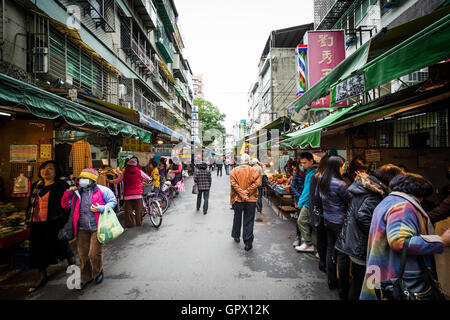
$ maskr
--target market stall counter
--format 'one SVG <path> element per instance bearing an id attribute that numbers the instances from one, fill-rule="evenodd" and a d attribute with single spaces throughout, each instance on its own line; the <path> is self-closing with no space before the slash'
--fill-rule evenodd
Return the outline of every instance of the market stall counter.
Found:
<path id="1" fill-rule="evenodd" d="M 25 242 L 29 237 L 30 233 L 30 229 L 26 227 L 25 220 L 25 211 L 17 209 L 13 204 L 8 203 L 4 205 L 0 205 L 0 256 L 1 260 L 7 259 L 11 269 L 15 265 L 14 256 L 15 253 L 21 244 Z"/>
<path id="2" fill-rule="evenodd" d="M 290 218 L 294 216 L 297 210 L 296 211 L 294 200 L 290 188 L 291 177 L 288 178 L 286 175 L 280 174 L 267 174 L 268 180 L 268 187 L 265 188 L 264 195 L 267 200 L 272 208 L 279 217 L 284 216 Z"/>

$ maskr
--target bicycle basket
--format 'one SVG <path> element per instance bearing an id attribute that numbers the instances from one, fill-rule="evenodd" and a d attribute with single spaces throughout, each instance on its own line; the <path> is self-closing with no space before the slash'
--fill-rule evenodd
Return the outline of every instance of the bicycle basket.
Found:
<path id="1" fill-rule="evenodd" d="M 170 186 L 171 185 L 165 184 L 164 183 L 161 187 L 161 190 L 164 192 L 168 190 Z"/>

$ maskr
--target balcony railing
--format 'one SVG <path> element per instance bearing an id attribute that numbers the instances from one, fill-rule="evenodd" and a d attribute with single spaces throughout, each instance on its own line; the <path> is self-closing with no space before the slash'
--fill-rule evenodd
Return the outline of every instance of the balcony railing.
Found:
<path id="1" fill-rule="evenodd" d="M 163 123 L 165 117 L 163 108 L 155 105 L 155 103 L 154 103 L 141 94 L 139 93 L 135 93 L 135 109 L 150 117 L 156 121 Z"/>
<path id="2" fill-rule="evenodd" d="M 175 31 L 174 26 L 176 22 L 174 11 L 170 3 L 170 1 L 166 0 L 155 0 L 155 3 L 158 9 L 158 12 L 162 18 L 166 27 L 172 32 L 174 32 Z"/>
<path id="3" fill-rule="evenodd" d="M 169 87 L 168 83 L 164 80 L 162 76 L 157 72 L 153 74 L 153 79 L 155 84 L 160 88 L 167 94 L 170 94 Z"/>
<path id="4" fill-rule="evenodd" d="M 174 55 L 174 51 L 175 51 L 174 47 L 166 33 L 164 29 L 164 27 L 158 20 L 158 26 L 155 33 L 156 39 L 156 44 L 158 48 L 161 52 L 168 63 L 173 63 Z"/>

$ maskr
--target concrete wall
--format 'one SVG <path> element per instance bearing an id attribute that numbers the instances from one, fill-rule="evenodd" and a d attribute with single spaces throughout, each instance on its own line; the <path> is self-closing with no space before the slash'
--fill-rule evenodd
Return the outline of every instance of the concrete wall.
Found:
<path id="1" fill-rule="evenodd" d="M 27 30 L 26 25 L 26 16 L 23 11 L 23 8 L 11 0 L 5 0 L 5 42 L 2 48 L 3 60 L 9 63 L 11 63 L 24 70 L 27 70 L 27 39 L 26 34 Z"/>
<path id="2" fill-rule="evenodd" d="M 288 104 L 295 100 L 297 91 L 295 74 L 296 76 L 295 53 L 294 48 L 272 48 L 271 53 L 272 90 L 272 112 L 277 112 L 277 117 L 285 115 L 285 111 Z"/>

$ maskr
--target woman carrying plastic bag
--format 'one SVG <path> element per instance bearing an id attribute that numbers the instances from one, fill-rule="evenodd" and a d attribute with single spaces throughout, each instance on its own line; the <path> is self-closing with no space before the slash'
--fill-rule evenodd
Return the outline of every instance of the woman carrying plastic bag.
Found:
<path id="1" fill-rule="evenodd" d="M 95 280 L 96 285 L 103 281 L 102 250 L 102 243 L 98 240 L 99 220 L 111 220 L 111 211 L 117 205 L 117 201 L 112 191 L 108 188 L 97 184 L 98 173 L 94 168 L 83 169 L 79 177 L 79 187 L 72 187 L 64 193 L 61 203 L 62 207 L 66 209 L 73 209 L 73 225 L 74 235 L 77 239 L 78 253 L 80 259 L 81 279 L 81 285 L 79 289 L 83 290 L 86 286 Z M 117 236 L 117 232 L 115 228 L 112 234 Z M 105 218 L 101 217 L 105 214 Z"/>
<path id="2" fill-rule="evenodd" d="M 119 221 L 115 212 L 110 207 L 106 206 L 105 208 L 105 212 L 100 216 L 98 224 L 97 238 L 100 243 L 104 243 L 111 240 L 116 238 L 123 233 L 124 230 Z"/>

